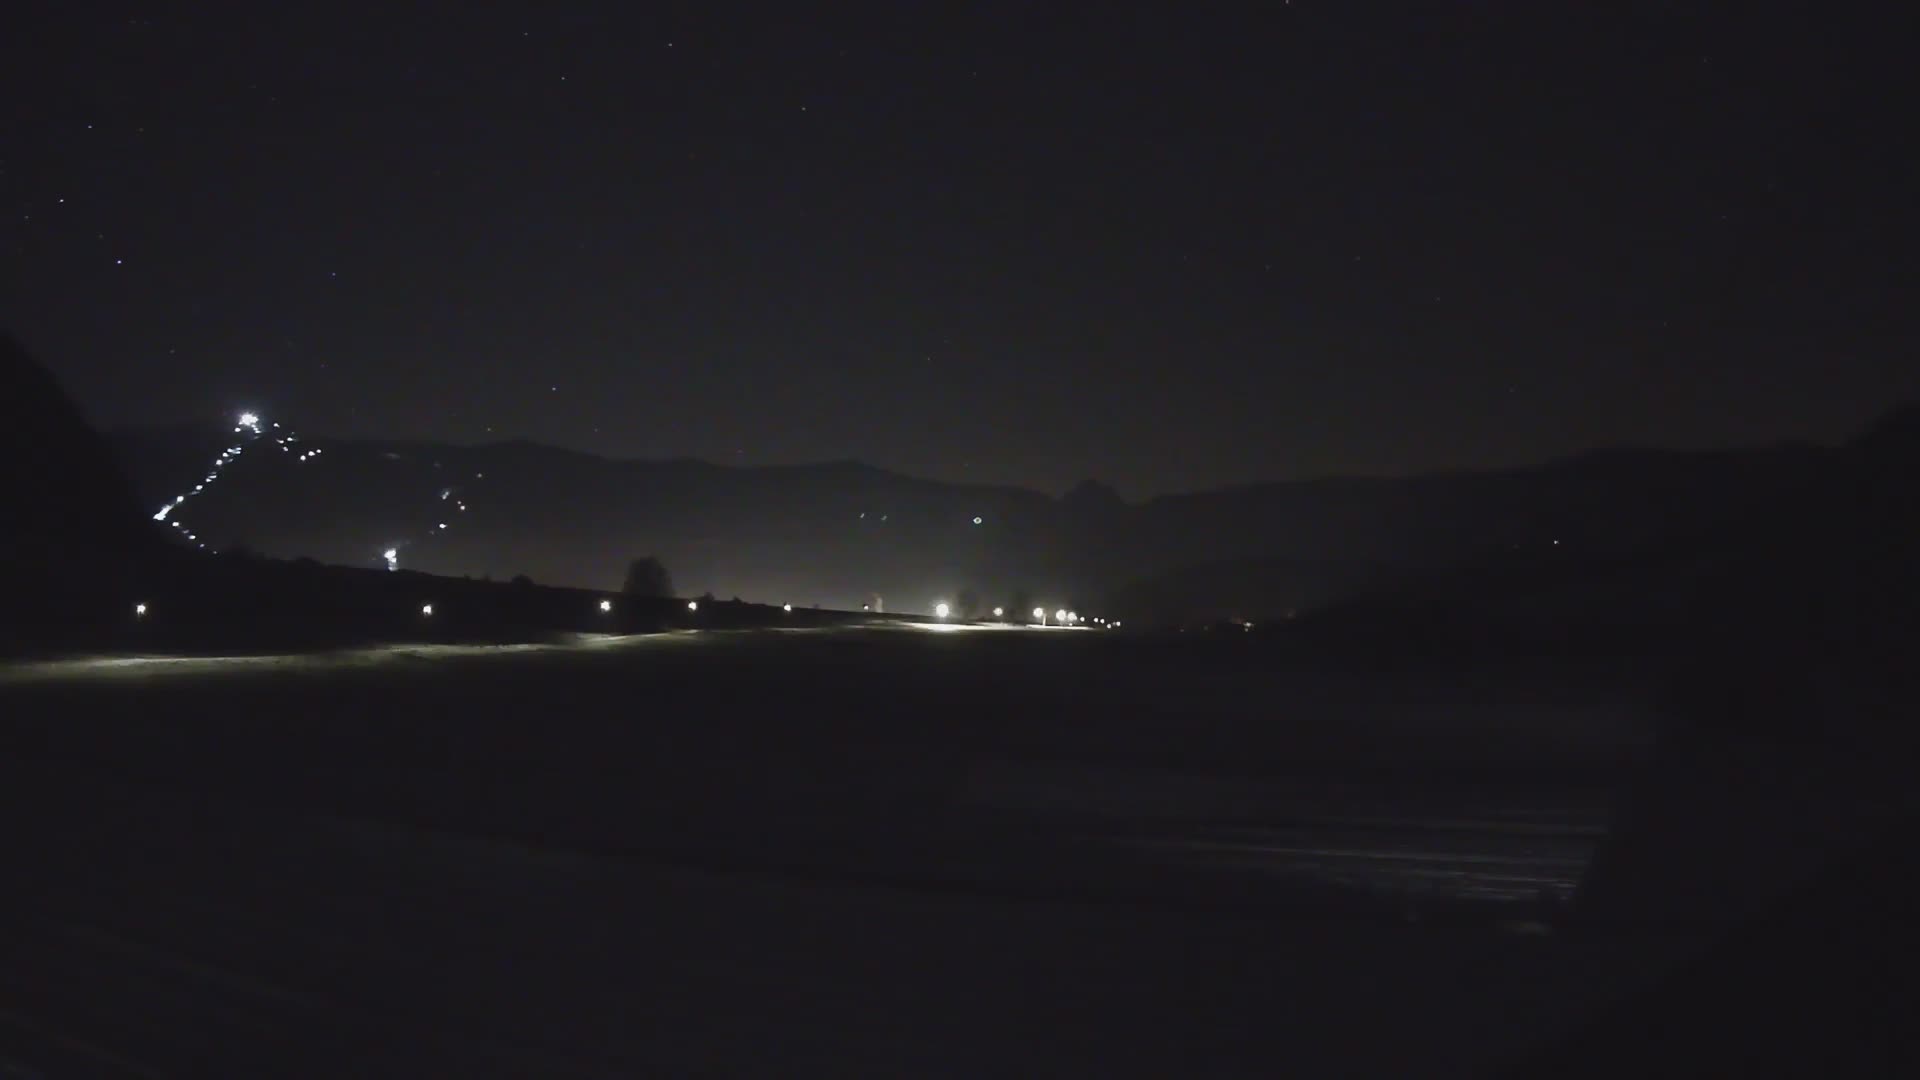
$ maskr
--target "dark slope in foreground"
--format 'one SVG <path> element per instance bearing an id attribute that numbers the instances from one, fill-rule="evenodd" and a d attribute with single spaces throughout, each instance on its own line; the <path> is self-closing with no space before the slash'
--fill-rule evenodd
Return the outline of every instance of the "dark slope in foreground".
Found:
<path id="1" fill-rule="evenodd" d="M 1920 409 L 1896 413 L 1838 453 L 1818 482 L 1722 541 L 1722 552 L 1704 570 L 1688 620 L 1691 647 L 1679 649 L 1663 739 L 1599 850 L 1574 906 L 1575 925 L 1603 934 L 1676 923 L 1711 927 L 1723 939 L 1678 975 L 1605 1016 L 1523 1073 L 1543 1077 L 1755 1075 L 1874 1077 L 1912 1075 L 1920 1066 L 1920 1045 L 1910 1021 L 1920 1003 L 1920 956 L 1911 931 L 1920 878 L 1913 842 L 1920 806 L 1912 781 L 1920 744 L 1912 720 L 1920 710 L 1920 678 L 1910 660 L 1920 646 L 1920 571 L 1912 555 L 1920 527 Z"/>
<path id="2" fill-rule="evenodd" d="M 1920 1071 L 1920 1039 L 1912 1020 L 1920 1011 L 1920 955 L 1912 931 L 1913 914 L 1920 902 L 1920 861 L 1912 840 L 1920 819 L 1902 818 L 1850 838 L 1815 873 L 1680 970 L 1608 1012 L 1516 1073 L 1517 1078 L 1701 1077 L 1706 1075 L 1865 1078 L 1911 1076 Z"/>
<path id="3" fill-rule="evenodd" d="M 50 373 L 30 356 L 20 343 L 0 330 L 0 492 L 4 492 L 0 526 L 0 650 L 34 639 L 60 640 L 70 625 L 94 623 L 122 611 L 131 585 L 167 563 L 174 553 L 143 512 L 113 450 L 92 430 Z"/>

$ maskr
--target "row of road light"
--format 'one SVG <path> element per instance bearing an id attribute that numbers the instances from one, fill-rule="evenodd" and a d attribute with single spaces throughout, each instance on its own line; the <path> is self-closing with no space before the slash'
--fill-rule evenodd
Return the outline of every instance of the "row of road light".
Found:
<path id="1" fill-rule="evenodd" d="M 1079 624 L 1082 620 L 1078 614 L 1061 608 L 1052 615 L 1053 621 L 1056 625 L 1069 626 Z M 149 603 L 143 601 L 133 604 L 133 615 L 138 619 L 145 619 L 150 613 Z M 612 599 L 603 598 L 596 602 L 600 614 L 611 614 L 615 608 Z M 935 616 L 941 619 L 949 618 L 952 608 L 945 602 L 935 604 Z M 1035 607 L 1032 612 L 1033 619 L 1041 625 L 1048 625 L 1048 615 L 1043 607 Z M 430 601 L 420 605 L 419 613 L 424 619 L 434 616 L 434 606 Z M 1118 629 L 1121 623 L 1095 617 L 1091 621 L 1096 624 Z M 685 606 L 690 613 L 698 613 L 699 601 L 690 599 Z M 1004 608 L 994 607 L 993 614 L 995 618 L 1004 618 Z M 793 610 L 792 603 L 784 603 L 781 611 L 790 614 Z"/>
<path id="2" fill-rule="evenodd" d="M 1078 613 L 1065 609 L 1060 609 L 1051 614 L 1051 625 L 1074 626 L 1086 622 L 1112 629 L 1120 628 L 1121 623 L 1098 617 L 1084 619 Z M 1035 607 L 1031 612 L 1032 620 L 1042 626 L 1049 625 L 1050 616 L 1044 607 Z M 944 601 L 935 602 L 933 610 L 935 617 L 944 620 L 952 614 L 951 605 Z M 996 619 L 1005 618 L 1005 608 L 996 606 L 992 610 L 992 616 Z"/>
<path id="3" fill-rule="evenodd" d="M 144 619 L 149 615 L 150 609 L 148 602 L 141 601 L 133 605 L 134 616 L 139 619 Z M 597 602 L 597 609 L 603 614 L 610 614 L 614 607 L 612 599 L 602 599 Z M 434 606 L 430 601 L 421 605 L 419 612 L 422 617 L 431 617 L 434 613 Z M 696 612 L 700 609 L 698 601 L 688 601 L 686 607 L 689 612 Z M 784 613 L 791 613 L 794 607 L 790 602 L 781 606 Z"/>

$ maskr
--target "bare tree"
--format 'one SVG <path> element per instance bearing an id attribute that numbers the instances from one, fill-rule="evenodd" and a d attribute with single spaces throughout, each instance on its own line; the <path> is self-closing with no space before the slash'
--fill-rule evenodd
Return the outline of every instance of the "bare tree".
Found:
<path id="1" fill-rule="evenodd" d="M 670 575 L 659 559 L 653 555 L 633 560 L 629 565 L 622 591 L 628 596 L 650 598 L 662 598 L 673 596 Z"/>

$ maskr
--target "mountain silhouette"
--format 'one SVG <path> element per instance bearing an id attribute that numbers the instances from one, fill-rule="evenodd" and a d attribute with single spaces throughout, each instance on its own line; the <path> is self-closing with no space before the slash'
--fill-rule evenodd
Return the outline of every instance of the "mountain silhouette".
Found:
<path id="1" fill-rule="evenodd" d="M 129 583 L 153 560 L 167 557 L 167 549 L 138 501 L 113 449 L 93 430 L 53 376 L 17 340 L 0 331 L 0 486 L 7 504 L 0 514 L 0 587 L 6 598 L 2 643 L 56 640 L 62 626 L 98 618 L 104 607 L 124 604 Z"/>
<path id="2" fill-rule="evenodd" d="M 1249 486 L 1128 502 L 1091 480 L 1059 499 L 1028 489 L 933 482 L 854 462 L 741 469 L 692 460 L 622 461 L 525 442 L 462 446 L 407 442 L 316 440 L 326 455 L 305 464 L 270 450 L 246 454 L 187 514 L 194 528 L 217 545 L 241 542 L 270 554 L 373 566 L 387 547 L 399 548 L 403 566 L 439 573 L 504 576 L 525 572 L 537 581 L 613 589 L 635 555 L 658 554 L 684 591 L 853 608 L 878 593 L 893 610 L 915 611 L 968 589 L 991 604 L 1016 592 L 1118 616 L 1189 618 L 1238 612 L 1254 618 L 1325 606 L 1389 582 L 1520 553 L 1556 552 L 1595 559 L 1645 549 L 1667 537 L 1696 534 L 1773 502 L 1807 483 L 1840 450 L 1798 444 L 1713 452 L 1637 450 L 1599 452 L 1527 468 L 1395 477 L 1336 478 Z M 227 427 L 120 431 L 113 439 L 147 501 L 157 505 L 195 478 L 229 438 Z"/>

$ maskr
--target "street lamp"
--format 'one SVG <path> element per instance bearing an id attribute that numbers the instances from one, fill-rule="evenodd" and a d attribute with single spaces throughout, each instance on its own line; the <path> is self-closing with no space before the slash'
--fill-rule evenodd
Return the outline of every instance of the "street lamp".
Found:
<path id="1" fill-rule="evenodd" d="M 1060 609 L 1055 612 L 1055 621 L 1062 625 L 1066 625 L 1070 617 L 1068 612 L 1064 609 Z"/>
<path id="2" fill-rule="evenodd" d="M 134 605 L 134 612 L 137 618 L 144 618 L 148 611 L 148 605 L 142 601 Z"/>
<path id="3" fill-rule="evenodd" d="M 791 603 L 785 603 L 783 606 L 783 612 L 792 613 L 793 607 Z"/>
<path id="4" fill-rule="evenodd" d="M 934 611 L 937 618 L 946 619 L 950 612 L 950 608 L 948 604 L 944 602 L 936 603 Z"/>
<path id="5" fill-rule="evenodd" d="M 1038 621 L 1044 626 L 1046 623 L 1046 613 L 1043 607 L 1035 607 L 1032 612 L 1033 618 Z"/>
<path id="6" fill-rule="evenodd" d="M 698 600 L 687 602 L 687 609 L 691 612 L 697 612 L 698 608 Z"/>
<path id="7" fill-rule="evenodd" d="M 993 610 L 993 614 L 996 619 L 1004 617 L 1004 608 L 996 606 Z"/>
<path id="8" fill-rule="evenodd" d="M 598 604 L 599 610 L 603 613 L 610 613 L 613 605 L 610 599 L 601 599 Z"/>
<path id="9" fill-rule="evenodd" d="M 423 617 L 431 617 L 433 614 L 433 606 L 430 602 L 422 605 L 420 612 Z"/>

